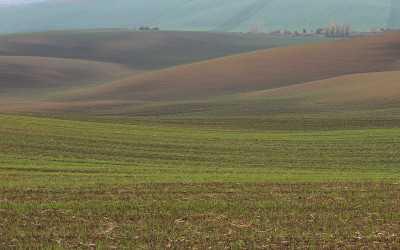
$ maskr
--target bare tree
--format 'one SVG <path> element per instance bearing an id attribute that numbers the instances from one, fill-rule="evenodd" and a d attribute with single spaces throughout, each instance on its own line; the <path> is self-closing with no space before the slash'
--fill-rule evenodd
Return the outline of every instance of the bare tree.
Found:
<path id="1" fill-rule="evenodd" d="M 370 25 L 370 31 L 374 33 L 377 32 L 378 32 L 379 28 L 377 25 Z"/>
<path id="2" fill-rule="evenodd" d="M 342 27 L 342 25 L 340 21 L 339 20 L 336 24 L 335 31 L 335 36 L 338 37 L 342 37 L 344 36 L 342 30 L 343 32 Z"/>
<path id="3" fill-rule="evenodd" d="M 349 36 L 349 32 L 350 34 L 352 24 L 348 22 L 346 23 L 345 23 L 343 28 L 344 32 L 344 36 Z"/>
<path id="4" fill-rule="evenodd" d="M 259 22 L 250 24 L 249 29 L 249 33 L 253 35 L 260 33 L 262 33 L 264 26 L 264 22 L 260 21 Z"/>

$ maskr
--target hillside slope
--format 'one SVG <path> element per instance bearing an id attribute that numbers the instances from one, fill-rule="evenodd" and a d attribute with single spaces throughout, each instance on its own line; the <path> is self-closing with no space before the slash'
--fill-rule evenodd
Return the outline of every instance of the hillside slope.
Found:
<path id="1" fill-rule="evenodd" d="M 354 29 L 368 31 L 372 25 L 387 28 L 400 28 L 400 22 L 397 17 L 398 0 L 383 0 L 379 1 L 367 0 L 306 1 L 298 0 L 221 0 L 217 1 L 205 0 L 175 0 L 171 1 L 151 0 L 118 0 L 64 1 L 54 0 L 48 2 L 0 8 L 0 33 L 6 33 L 45 30 L 95 28 L 119 28 L 138 27 L 146 25 L 159 27 L 166 30 L 219 31 L 240 31 L 247 32 L 251 23 L 261 21 L 265 22 L 265 31 L 290 29 L 300 31 L 304 28 L 308 31 L 314 30 L 326 23 L 341 21 L 342 22 L 351 22 Z"/>
<path id="2" fill-rule="evenodd" d="M 82 89 L 110 81 L 157 70 L 239 53 L 286 45 L 312 42 L 322 40 L 313 38 L 289 38 L 279 37 L 275 38 L 261 37 L 254 38 L 247 35 L 220 33 L 164 31 L 146 32 L 119 30 L 75 30 L 71 31 L 60 31 L 0 35 L 0 96 L 7 97 L 11 96 L 25 98 L 36 94 L 44 96 L 51 92 L 72 89 Z"/>
<path id="3" fill-rule="evenodd" d="M 82 93 L 83 99 L 114 99 L 154 101 L 162 101 L 204 99 L 211 99 L 218 96 L 260 90 L 264 90 L 352 74 L 396 70 L 400 70 L 400 32 L 355 39 L 277 48 L 254 52 L 177 67 L 126 79 L 92 89 Z"/>
<path id="4" fill-rule="evenodd" d="M 352 103 L 361 102 L 365 104 L 374 102 L 393 101 L 400 100 L 400 71 L 390 71 L 386 72 L 380 72 L 357 74 L 349 75 L 311 82 L 267 90 L 244 94 L 243 97 L 250 98 L 297 97 L 296 96 L 303 98 L 303 102 L 308 100 L 314 102 L 331 102 L 336 103 L 340 102 L 347 103 Z"/>
<path id="5" fill-rule="evenodd" d="M 243 104 L 243 109 L 247 109 L 248 113 L 259 114 L 279 115 L 288 114 L 305 114 L 315 116 L 324 116 L 333 117 L 339 115 L 356 116 L 366 116 L 378 118 L 384 116 L 398 116 L 400 109 L 400 71 L 389 71 L 387 72 L 380 72 L 357 74 L 349 75 L 295 85 L 263 91 L 259 91 L 245 94 L 238 98 L 238 102 Z M 258 102 L 258 106 L 254 104 Z M 249 108 L 253 105 L 253 109 Z"/>
<path id="6" fill-rule="evenodd" d="M 45 57 L 15 56 L 0 56 L 0 89 L 1 87 L 0 97 L 9 97 L 13 96 L 24 97 L 38 95 L 42 97 L 47 93 L 53 91 L 59 91 L 63 89 L 79 88 L 89 83 L 101 82 L 114 79 L 118 77 L 122 77 L 133 73 L 131 69 L 115 64 L 111 63 L 82 60 Z"/>

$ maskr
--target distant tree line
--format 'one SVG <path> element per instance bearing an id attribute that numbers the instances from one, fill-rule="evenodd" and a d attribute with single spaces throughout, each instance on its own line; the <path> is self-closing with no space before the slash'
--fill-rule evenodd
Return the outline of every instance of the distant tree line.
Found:
<path id="1" fill-rule="evenodd" d="M 352 24 L 348 22 L 346 23 L 336 22 L 329 25 L 325 24 L 322 28 L 318 28 L 309 32 L 305 28 L 301 31 L 295 30 L 292 32 L 287 29 L 283 30 L 284 31 L 278 30 L 274 30 L 268 33 L 263 33 L 264 26 L 264 22 L 260 21 L 249 25 L 249 29 L 247 33 L 253 35 L 261 35 L 284 36 L 307 36 L 311 37 L 313 36 L 317 37 L 321 36 L 334 37 L 338 37 L 361 36 L 368 35 L 372 33 L 385 32 L 395 31 L 400 29 L 388 29 L 380 28 L 376 25 L 370 25 L 370 31 L 365 31 L 357 32 L 352 29 Z"/>
<path id="2" fill-rule="evenodd" d="M 142 26 L 138 29 L 142 31 L 156 30 L 160 30 L 159 27 L 154 27 L 152 28 L 148 26 Z"/>
<path id="3" fill-rule="evenodd" d="M 301 36 L 301 35 L 305 36 L 324 35 L 330 37 L 345 37 L 349 36 L 351 29 L 351 23 L 346 23 L 342 24 L 340 21 L 336 23 L 332 23 L 329 25 L 325 24 L 323 28 L 317 28 L 315 32 L 311 30 L 311 33 L 307 33 L 307 31 L 304 27 L 301 33 L 296 30 L 292 32 L 286 29 L 282 32 L 279 30 L 272 31 L 268 34 L 273 35 L 296 36 Z M 259 34 L 263 34 L 264 22 L 260 21 L 259 22 L 250 24 L 248 33 L 254 35 Z"/>

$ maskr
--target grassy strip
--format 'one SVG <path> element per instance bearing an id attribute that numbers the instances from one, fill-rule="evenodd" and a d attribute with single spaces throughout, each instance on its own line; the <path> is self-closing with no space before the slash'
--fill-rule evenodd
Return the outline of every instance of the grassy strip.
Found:
<path id="1" fill-rule="evenodd" d="M 173 174 L 177 171 L 185 172 L 191 168 L 206 172 L 212 169 L 245 169 L 249 171 L 269 171 L 273 170 L 286 171 L 300 171 L 343 172 L 398 173 L 400 145 L 400 136 L 399 129 L 378 129 L 308 132 L 271 132 L 216 130 L 114 124 L 71 121 L 2 115 L 0 134 L 2 144 L 0 148 L 4 154 L 1 160 L 3 166 L 44 168 L 56 165 L 70 166 L 69 168 L 107 168 L 127 170 L 131 168 L 148 169 L 174 169 Z"/>
<path id="2" fill-rule="evenodd" d="M 204 116 L 107 116 L 61 115 L 35 114 L 34 117 L 50 118 L 52 119 L 76 121 L 100 123 L 153 126 L 186 128 L 223 130 L 270 131 L 324 131 L 347 130 L 374 129 L 392 129 L 399 128 L 400 121 L 400 117 L 396 116 L 384 117 L 369 116 L 363 117 L 358 117 L 353 114 L 351 117 L 329 117 L 305 117 L 293 115 L 287 116 L 280 115 L 276 116 Z M 28 114 L 23 114 L 26 116 L 33 116 Z"/>

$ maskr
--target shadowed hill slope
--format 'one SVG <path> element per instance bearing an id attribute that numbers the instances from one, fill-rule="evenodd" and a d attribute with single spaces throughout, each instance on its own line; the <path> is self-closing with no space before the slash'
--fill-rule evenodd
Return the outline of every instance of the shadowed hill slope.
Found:
<path id="1" fill-rule="evenodd" d="M 1 88 L 0 97 L 20 96 L 21 97 L 27 96 L 27 91 L 29 92 L 29 96 L 36 95 L 42 96 L 52 90 L 60 91 L 61 89 L 80 88 L 81 85 L 114 79 L 118 76 L 122 77 L 128 74 L 132 74 L 132 70 L 116 64 L 83 60 L 45 57 L 15 56 L 0 56 L 0 86 Z"/>
<path id="2" fill-rule="evenodd" d="M 362 38 L 324 43 L 294 46 L 260 51 L 182 66 L 123 80 L 86 91 L 82 95 L 82 99 L 112 99 L 158 101 L 168 101 L 200 99 L 211 99 L 216 96 L 269 89 L 352 74 L 385 71 L 396 70 L 400 69 L 400 32 Z"/>
<path id="3" fill-rule="evenodd" d="M 35 56 L 87 60 L 116 63 L 137 69 L 150 71 L 225 56 L 257 50 L 281 46 L 321 41 L 321 38 L 299 38 L 252 36 L 242 34 L 207 32 L 156 31 L 103 30 L 80 30 L 26 33 L 4 35 L 0 35 L 0 55 L 13 56 Z"/>

